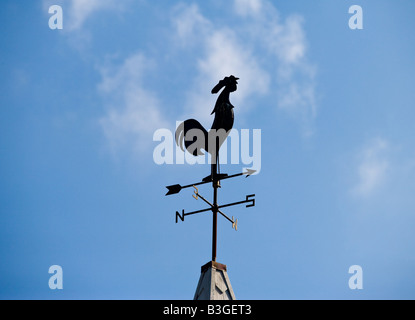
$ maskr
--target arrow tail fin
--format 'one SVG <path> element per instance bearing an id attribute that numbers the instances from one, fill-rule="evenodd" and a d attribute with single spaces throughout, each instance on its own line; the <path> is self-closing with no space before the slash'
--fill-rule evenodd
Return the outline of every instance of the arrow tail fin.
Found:
<path id="1" fill-rule="evenodd" d="M 168 191 L 166 194 L 166 196 L 169 195 L 176 194 L 180 192 L 182 188 L 179 184 L 174 185 L 165 187 L 169 190 Z"/>

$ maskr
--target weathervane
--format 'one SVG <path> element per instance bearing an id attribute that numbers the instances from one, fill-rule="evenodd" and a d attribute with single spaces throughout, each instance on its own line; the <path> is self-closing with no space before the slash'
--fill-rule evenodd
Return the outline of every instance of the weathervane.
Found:
<path id="1" fill-rule="evenodd" d="M 165 196 L 177 194 L 183 189 L 193 187 L 194 191 L 193 197 L 197 200 L 201 199 L 210 207 L 200 210 L 186 213 L 183 209 L 181 214 L 176 210 L 176 224 L 179 220 L 184 221 L 185 216 L 193 215 L 204 212 L 212 211 L 213 215 L 212 242 L 212 261 L 216 262 L 217 244 L 217 217 L 219 213 L 231 223 L 233 228 L 237 230 L 238 219 L 230 218 L 220 209 L 228 207 L 247 203 L 246 207 L 251 207 L 255 206 L 255 194 L 247 195 L 245 200 L 218 206 L 217 195 L 221 180 L 229 179 L 244 175 L 248 177 L 257 171 L 248 169 L 244 172 L 231 175 L 220 173 L 219 162 L 219 150 L 233 126 L 234 118 L 233 106 L 229 100 L 230 93 L 237 90 L 238 79 L 232 75 L 221 80 L 212 90 L 212 94 L 216 94 L 223 88 L 224 88 L 217 100 L 214 109 L 211 114 L 215 113 L 215 117 L 210 131 L 208 132 L 196 119 L 189 119 L 181 123 L 176 130 L 176 142 L 184 152 L 183 144 L 188 152 L 195 156 L 203 155 L 202 149 L 211 154 L 211 174 L 198 182 L 182 186 L 178 184 L 167 186 L 168 191 Z M 208 183 L 212 183 L 213 191 L 213 203 L 204 198 L 199 192 L 197 186 Z"/>

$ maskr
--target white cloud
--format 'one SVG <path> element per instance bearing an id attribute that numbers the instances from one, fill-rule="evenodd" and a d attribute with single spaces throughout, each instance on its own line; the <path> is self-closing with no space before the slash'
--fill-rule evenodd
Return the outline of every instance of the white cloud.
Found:
<path id="1" fill-rule="evenodd" d="M 186 109 L 181 118 L 195 116 L 202 121 L 210 121 L 209 126 L 213 119 L 210 115 L 216 96 L 210 94 L 210 89 L 221 79 L 232 74 L 241 78 L 237 92 L 231 95 L 231 100 L 241 115 L 259 107 L 254 98 L 266 94 L 274 104 L 270 106 L 292 114 L 306 124 L 306 132 L 310 132 L 308 123 L 312 121 L 317 113 L 315 94 L 316 83 L 315 78 L 316 69 L 308 63 L 306 39 L 302 17 L 294 14 L 281 21 L 278 11 L 271 2 L 264 0 L 234 0 L 235 11 L 232 18 L 241 20 L 237 27 L 224 20 L 217 21 L 208 18 L 201 13 L 197 4 L 178 4 L 173 11 L 174 38 L 180 50 L 190 50 L 192 61 L 196 68 L 187 96 Z M 102 76 L 99 91 L 106 102 L 107 114 L 99 120 L 113 149 L 132 143 L 137 150 L 152 140 L 150 134 L 160 127 L 166 127 L 166 123 L 161 112 L 162 108 L 157 96 L 158 91 L 151 91 L 143 81 L 143 74 L 149 74 L 150 61 L 140 53 L 126 59 L 119 65 L 109 64 L 98 68 Z M 129 1 L 103 0 L 69 0 L 63 9 L 69 13 L 63 24 L 71 31 L 81 30 L 89 18 L 94 14 L 103 10 L 123 10 Z M 44 3 L 52 3 L 52 0 L 44 0 Z M 77 34 L 84 35 L 89 33 L 82 32 Z"/>
<path id="2" fill-rule="evenodd" d="M 281 19 L 280 14 L 270 1 L 262 0 L 257 0 L 257 7 L 263 9 L 257 11 L 252 17 L 249 28 L 253 33 L 253 37 L 258 38 L 268 54 L 278 62 L 277 70 L 273 75 L 276 81 L 276 96 L 277 107 L 293 116 L 302 123 L 304 135 L 309 137 L 313 132 L 313 122 L 317 114 L 317 101 L 316 92 L 317 84 L 316 80 L 317 68 L 307 60 L 307 41 L 303 25 L 304 21 L 303 17 L 297 14 L 289 15 L 285 20 Z M 238 14 L 238 5 L 244 2 L 246 7 L 251 1 L 242 1 L 235 0 L 234 5 Z"/>
<path id="3" fill-rule="evenodd" d="M 210 112 L 213 107 L 216 96 L 212 96 L 212 99 L 206 99 L 206 95 L 210 94 L 210 89 L 220 80 L 227 76 L 232 75 L 241 78 L 238 87 L 238 91 L 231 95 L 231 101 L 238 109 L 238 111 L 242 113 L 250 108 L 254 107 L 254 104 L 248 104 L 247 99 L 254 94 L 263 94 L 267 92 L 269 87 L 269 76 L 266 71 L 260 67 L 251 52 L 240 43 L 238 38 L 232 30 L 228 29 L 217 30 L 210 32 L 204 43 L 205 49 L 204 57 L 198 60 L 198 68 L 199 74 L 197 80 L 197 89 L 192 92 L 188 105 L 192 108 L 192 115 L 205 115 L 206 120 L 210 116 Z"/>
<path id="4" fill-rule="evenodd" d="M 173 22 L 176 34 L 181 44 L 188 48 L 197 48 L 201 51 L 200 58 L 196 60 L 197 73 L 193 81 L 193 85 L 188 92 L 187 107 L 183 117 L 197 117 L 201 122 L 214 120 L 210 115 L 216 96 L 210 95 L 210 90 L 221 79 L 232 74 L 241 78 L 238 91 L 230 97 L 233 103 L 242 113 L 250 108 L 246 100 L 250 95 L 266 93 L 269 87 L 269 77 L 266 71 L 260 67 L 250 48 L 246 46 L 237 31 L 233 30 L 226 26 L 216 27 L 213 22 L 202 15 L 197 5 L 188 5 L 180 4 L 174 11 L 175 16 Z"/>
<path id="5" fill-rule="evenodd" d="M 107 9 L 111 8 L 117 2 L 113 0 L 72 0 L 71 5 L 69 11 L 69 16 L 68 20 L 69 24 L 69 30 L 75 30 L 81 28 L 84 23 L 91 14 L 100 10 Z"/>
<path id="6" fill-rule="evenodd" d="M 358 196 L 369 196 L 378 188 L 379 188 L 385 179 L 390 165 L 388 157 L 388 142 L 382 139 L 377 139 L 373 141 L 361 151 L 359 153 L 359 162 L 357 169 L 358 183 L 352 188 L 352 193 Z"/>
<path id="7" fill-rule="evenodd" d="M 143 78 L 153 67 L 153 63 L 142 54 L 138 53 L 128 58 L 119 66 L 107 66 L 99 68 L 102 76 L 102 80 L 98 87 L 101 94 L 107 105 L 107 114 L 103 117 L 99 121 L 110 144 L 112 151 L 115 152 L 122 147 L 132 147 L 133 151 L 140 152 L 147 150 L 152 141 L 152 136 L 155 130 L 167 126 L 160 110 L 160 103 L 155 93 L 145 88 Z"/>
<path id="8" fill-rule="evenodd" d="M 179 41 L 184 45 L 190 45 L 198 41 L 197 37 L 201 34 L 205 34 L 208 29 L 211 28 L 211 23 L 201 14 L 197 5 L 193 4 L 188 6 L 181 4 L 176 7 L 174 15 L 178 16 L 175 18 L 173 22 L 177 35 Z"/>
<path id="9" fill-rule="evenodd" d="M 263 8 L 262 4 L 262 0 L 235 0 L 234 4 L 236 11 L 238 14 L 243 16 L 254 15 L 260 13 L 261 9 Z"/>
<path id="10" fill-rule="evenodd" d="M 303 131 L 305 136 L 313 135 L 313 121 L 317 115 L 317 106 L 316 89 L 317 85 L 316 78 L 317 68 L 308 62 L 307 57 L 307 43 L 306 36 L 303 25 L 304 21 L 303 17 L 297 14 L 290 15 L 283 20 L 278 11 L 269 0 L 235 0 L 234 5 L 236 13 L 246 18 L 246 12 L 250 12 L 250 19 L 246 19 L 248 26 L 243 31 L 250 30 L 252 39 L 257 39 L 265 50 L 259 53 L 271 60 L 275 59 L 278 63 L 276 70 L 272 75 L 275 80 L 276 104 L 277 108 L 288 113 L 301 122 Z"/>
<path id="11" fill-rule="evenodd" d="M 306 44 L 305 35 L 303 27 L 303 18 L 298 15 L 292 15 L 286 18 L 285 23 L 279 23 L 276 19 L 271 24 L 271 30 L 269 30 L 266 40 L 268 45 L 283 64 L 293 65 L 299 62 L 305 57 L 306 49 Z"/>
<path id="12" fill-rule="evenodd" d="M 193 40 L 188 46 L 199 47 L 202 51 L 197 62 L 198 73 L 195 77 L 194 86 L 189 94 L 188 106 L 186 115 L 192 116 L 196 114 L 203 119 L 207 120 L 210 113 L 205 110 L 212 108 L 213 99 L 206 99 L 207 87 L 212 86 L 225 76 L 232 74 L 241 78 L 237 92 L 231 96 L 232 101 L 241 113 L 260 106 L 255 104 L 250 98 L 256 96 L 270 94 L 275 102 L 274 107 L 290 114 L 300 121 L 307 136 L 312 134 L 312 123 L 317 114 L 316 83 L 316 67 L 308 63 L 306 55 L 307 49 L 306 38 L 303 26 L 304 22 L 302 17 L 298 15 L 290 15 L 282 22 L 279 13 L 271 2 L 263 0 L 234 0 L 235 15 L 243 20 L 237 25 L 227 25 L 225 21 L 219 24 L 203 16 L 195 4 L 187 6 L 182 4 L 176 8 L 174 23 L 179 39 L 189 38 Z M 275 88 L 270 91 L 271 85 Z"/>

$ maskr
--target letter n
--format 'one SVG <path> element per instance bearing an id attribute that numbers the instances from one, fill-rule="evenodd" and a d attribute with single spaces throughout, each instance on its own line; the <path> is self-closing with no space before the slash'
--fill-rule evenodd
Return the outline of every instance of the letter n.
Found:
<path id="1" fill-rule="evenodd" d="M 184 221 L 185 213 L 184 215 L 184 210 L 182 210 L 182 214 L 181 216 L 177 210 L 176 213 L 176 223 L 178 223 L 178 217 L 182 220 L 180 221 Z"/>

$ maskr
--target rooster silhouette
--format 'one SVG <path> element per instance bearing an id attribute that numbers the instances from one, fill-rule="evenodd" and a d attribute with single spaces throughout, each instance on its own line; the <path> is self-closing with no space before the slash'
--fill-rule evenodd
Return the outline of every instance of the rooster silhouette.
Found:
<path id="1" fill-rule="evenodd" d="M 212 89 L 211 93 L 216 94 L 223 88 L 224 88 L 217 100 L 214 108 L 211 114 L 216 114 L 211 128 L 208 132 L 196 119 L 188 119 L 181 123 L 177 128 L 175 136 L 177 145 L 184 151 L 183 146 L 183 141 L 186 150 L 194 156 L 204 155 L 202 149 L 211 154 L 212 159 L 212 163 L 218 163 L 219 149 L 229 134 L 234 122 L 234 107 L 229 100 L 230 93 L 236 91 L 239 78 L 232 75 L 219 81 L 219 83 Z"/>

